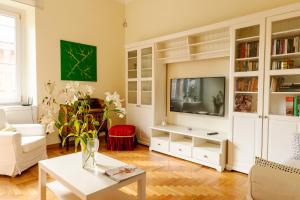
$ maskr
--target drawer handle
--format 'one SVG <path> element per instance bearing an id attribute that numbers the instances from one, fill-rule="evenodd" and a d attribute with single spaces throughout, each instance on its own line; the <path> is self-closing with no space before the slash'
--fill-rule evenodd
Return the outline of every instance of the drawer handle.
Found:
<path id="1" fill-rule="evenodd" d="M 208 158 L 208 156 L 206 155 L 204 155 L 204 158 Z"/>
<path id="2" fill-rule="evenodd" d="M 158 147 L 159 146 L 162 144 L 158 143 Z"/>
<path id="3" fill-rule="evenodd" d="M 182 151 L 182 149 L 180 148 L 177 150 Z"/>

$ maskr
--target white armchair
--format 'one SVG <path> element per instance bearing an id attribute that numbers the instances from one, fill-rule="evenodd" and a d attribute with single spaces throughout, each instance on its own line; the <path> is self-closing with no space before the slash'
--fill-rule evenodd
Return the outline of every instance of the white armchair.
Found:
<path id="1" fill-rule="evenodd" d="M 45 132 L 43 126 L 38 124 L 13 124 L 9 125 L 6 120 L 5 111 L 0 108 L 0 174 L 2 175 L 15 176 L 19 174 L 30 167 L 34 165 L 39 161 L 47 158 L 46 141 Z"/>

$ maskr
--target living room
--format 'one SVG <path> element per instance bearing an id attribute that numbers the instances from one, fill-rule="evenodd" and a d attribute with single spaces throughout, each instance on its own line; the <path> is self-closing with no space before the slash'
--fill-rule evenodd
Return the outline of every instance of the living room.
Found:
<path id="1" fill-rule="evenodd" d="M 299 116 L 300 72 L 300 3 L 296 0 L 239 1 L 235 0 L 219 1 L 187 0 L 0 0 L 0 7 L 0 106 L 0 200 L 16 200 L 33 199 L 46 200 L 109 199 L 223 199 L 300 199 L 299 187 L 300 161 L 300 120 Z"/>

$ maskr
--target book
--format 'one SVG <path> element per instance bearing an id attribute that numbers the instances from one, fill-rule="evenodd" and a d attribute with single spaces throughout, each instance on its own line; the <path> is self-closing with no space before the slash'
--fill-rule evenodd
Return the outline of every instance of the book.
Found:
<path id="1" fill-rule="evenodd" d="M 294 102 L 293 107 L 293 112 L 294 116 L 299 116 L 298 104 L 299 104 L 298 100 L 298 96 L 294 96 L 294 99 L 293 104 Z"/>
<path id="2" fill-rule="evenodd" d="M 235 97 L 235 112 L 252 112 L 252 97 L 251 95 L 237 94 Z"/>
<path id="3" fill-rule="evenodd" d="M 105 173 L 108 177 L 117 182 L 120 182 L 126 180 L 130 178 L 141 174 L 145 172 L 144 170 L 140 169 L 135 166 L 131 165 L 125 165 L 127 166 L 118 167 L 106 170 Z"/>
<path id="4" fill-rule="evenodd" d="M 294 114 L 294 97 L 292 96 L 287 96 L 286 99 L 286 115 L 291 116 L 295 115 Z"/>

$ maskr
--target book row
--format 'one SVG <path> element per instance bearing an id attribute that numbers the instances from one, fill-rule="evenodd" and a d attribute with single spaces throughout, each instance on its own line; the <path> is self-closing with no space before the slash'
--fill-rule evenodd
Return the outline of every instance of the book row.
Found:
<path id="1" fill-rule="evenodd" d="M 237 54 L 238 58 L 244 58 L 253 57 L 257 57 L 259 54 L 259 42 L 257 41 L 253 41 L 255 42 L 251 42 L 241 43 L 239 44 L 237 50 Z"/>
<path id="2" fill-rule="evenodd" d="M 286 115 L 291 116 L 299 116 L 300 102 L 300 96 L 287 96 L 286 99 Z"/>
<path id="3" fill-rule="evenodd" d="M 259 62 L 257 61 L 239 61 L 238 63 L 237 61 L 236 68 L 236 72 L 254 71 L 257 71 L 259 66 Z"/>
<path id="4" fill-rule="evenodd" d="M 236 91 L 242 91 L 253 92 L 257 92 L 258 90 L 258 81 L 257 77 L 254 77 L 250 78 L 238 78 L 236 81 Z"/>
<path id="5" fill-rule="evenodd" d="M 299 36 L 296 36 L 296 37 L 280 39 L 274 39 L 272 42 L 272 55 L 285 54 L 291 53 L 300 52 L 300 41 Z"/>
<path id="6" fill-rule="evenodd" d="M 272 61 L 271 70 L 286 69 L 288 69 L 297 68 L 294 63 L 295 63 L 294 60 L 288 60 L 286 61 Z"/>

